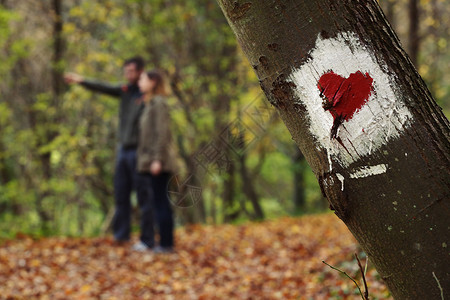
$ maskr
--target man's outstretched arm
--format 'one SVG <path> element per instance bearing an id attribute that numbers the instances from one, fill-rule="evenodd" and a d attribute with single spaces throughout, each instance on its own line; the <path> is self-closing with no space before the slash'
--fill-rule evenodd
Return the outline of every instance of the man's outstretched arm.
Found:
<path id="1" fill-rule="evenodd" d="M 91 81 L 85 80 L 84 77 L 78 74 L 72 73 L 66 73 L 64 76 L 65 81 L 70 84 L 79 84 L 88 89 L 92 91 L 103 93 L 111 96 L 118 97 L 120 96 L 122 91 L 122 87 L 120 86 L 112 86 L 107 84 Z"/>

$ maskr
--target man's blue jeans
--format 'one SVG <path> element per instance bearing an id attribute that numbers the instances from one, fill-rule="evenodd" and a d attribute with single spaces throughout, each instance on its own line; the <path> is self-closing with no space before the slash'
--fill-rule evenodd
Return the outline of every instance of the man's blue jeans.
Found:
<path id="1" fill-rule="evenodd" d="M 141 241 L 150 247 L 154 247 L 154 238 L 152 194 L 151 186 L 145 184 L 138 175 L 136 165 L 136 149 L 127 149 L 121 148 L 119 151 L 115 170 L 114 183 L 115 205 L 115 212 L 113 226 L 114 238 L 118 241 L 126 241 L 130 239 L 131 225 L 131 192 L 136 188 L 138 202 L 140 207 L 141 215 Z"/>

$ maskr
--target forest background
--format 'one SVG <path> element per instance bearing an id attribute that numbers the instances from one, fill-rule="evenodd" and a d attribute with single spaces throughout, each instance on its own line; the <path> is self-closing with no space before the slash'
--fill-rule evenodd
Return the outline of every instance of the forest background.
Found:
<path id="1" fill-rule="evenodd" d="M 195 0 L 41 0 L 0 0 L 0 182 L 0 239 L 10 238 L 19 233 L 41 235 L 94 236 L 107 231 L 113 207 L 112 181 L 117 143 L 118 99 L 92 93 L 80 87 L 69 88 L 63 81 L 63 72 L 72 71 L 107 82 L 121 83 L 123 60 L 137 54 L 143 56 L 149 69 L 158 68 L 165 71 L 172 90 L 169 100 L 177 144 L 184 167 L 181 179 L 195 173 L 192 183 L 198 190 L 189 192 L 189 201 L 175 204 L 176 225 L 191 223 L 216 224 L 319 212 L 329 209 L 314 176 L 275 111 L 265 99 L 253 70 L 244 57 L 216 1 Z M 450 24 L 446 18 L 450 12 L 450 4 L 443 0 L 383 0 L 379 3 L 432 94 L 448 116 L 450 111 L 450 90 L 448 68 L 450 64 L 449 45 Z"/>

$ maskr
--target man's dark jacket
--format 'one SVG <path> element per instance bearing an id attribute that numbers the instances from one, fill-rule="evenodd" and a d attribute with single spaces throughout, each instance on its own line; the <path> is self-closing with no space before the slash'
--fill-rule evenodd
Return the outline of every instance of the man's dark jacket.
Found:
<path id="1" fill-rule="evenodd" d="M 138 140 L 139 119 L 144 106 L 141 100 L 142 95 L 137 85 L 135 84 L 131 85 L 113 86 L 107 84 L 84 80 L 81 85 L 90 90 L 103 93 L 112 96 L 117 97 L 121 99 L 119 114 L 119 144 L 124 148 L 137 148 Z"/>

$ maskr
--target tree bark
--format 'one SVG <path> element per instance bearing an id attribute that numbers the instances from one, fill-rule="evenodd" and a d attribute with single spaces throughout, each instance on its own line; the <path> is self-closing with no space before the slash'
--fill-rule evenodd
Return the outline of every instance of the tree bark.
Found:
<path id="1" fill-rule="evenodd" d="M 331 207 L 357 239 L 375 266 L 396 299 L 442 299 L 450 297 L 449 252 L 449 235 L 450 153 L 449 122 L 432 98 L 423 81 L 401 47 L 397 37 L 388 24 L 376 1 L 368 0 L 248 1 L 218 0 L 242 48 L 259 77 L 261 86 L 269 100 L 277 109 L 295 141 L 311 166 Z"/>

